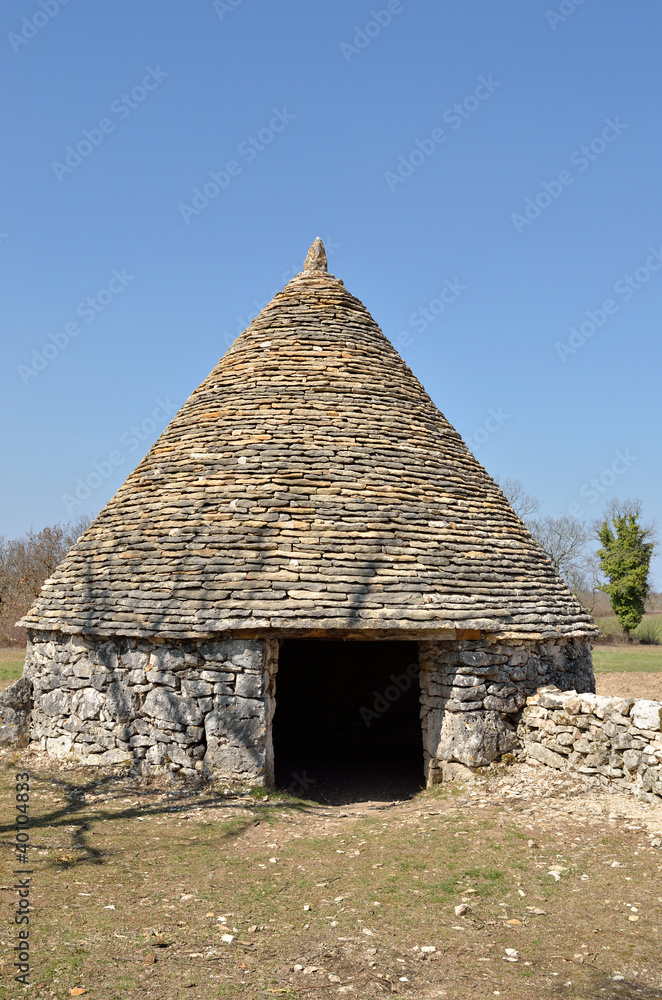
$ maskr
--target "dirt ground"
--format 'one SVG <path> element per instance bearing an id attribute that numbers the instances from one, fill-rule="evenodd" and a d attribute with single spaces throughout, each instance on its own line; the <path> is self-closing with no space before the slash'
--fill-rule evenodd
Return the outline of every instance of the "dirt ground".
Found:
<path id="1" fill-rule="evenodd" d="M 0 754 L 2 817 L 10 819 L 16 770 L 31 772 L 33 948 L 33 985 L 28 994 L 41 1000 L 63 1000 L 78 989 L 94 1000 L 210 1000 L 214 998 L 323 998 L 343 996 L 364 1000 L 390 995 L 417 998 L 537 1000 L 560 997 L 651 1000 L 662 995 L 662 807 L 594 789 L 588 779 L 535 770 L 525 765 L 499 766 L 487 777 L 416 793 L 398 802 L 377 795 L 371 800 L 336 806 L 275 795 L 240 793 L 214 786 L 186 787 L 172 779 L 148 780 L 56 761 L 33 750 Z M 20 995 L 11 979 L 11 914 L 15 906 L 11 851 L 6 851 L 2 893 L 7 920 L 0 945 L 0 997 L 13 1000 Z M 4 823 L 4 844 L 11 849 L 13 827 Z"/>
<path id="2" fill-rule="evenodd" d="M 662 673 L 644 672 L 605 672 L 595 671 L 596 689 L 598 694 L 610 696 L 631 697 L 662 701 Z"/>

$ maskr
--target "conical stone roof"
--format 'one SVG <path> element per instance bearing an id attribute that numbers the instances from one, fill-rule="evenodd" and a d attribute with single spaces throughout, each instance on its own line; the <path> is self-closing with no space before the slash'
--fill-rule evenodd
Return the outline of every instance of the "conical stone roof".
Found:
<path id="1" fill-rule="evenodd" d="M 590 617 L 566 587 L 499 490 L 440 412 L 362 304 L 327 272 L 323 245 L 315 240 L 302 273 L 291 280 L 229 348 L 45 584 L 35 606 L 20 623 L 30 628 L 102 635 L 196 637 L 227 630 L 288 630 L 291 635 L 407 633 L 407 636 L 588 636 L 596 631 Z"/>

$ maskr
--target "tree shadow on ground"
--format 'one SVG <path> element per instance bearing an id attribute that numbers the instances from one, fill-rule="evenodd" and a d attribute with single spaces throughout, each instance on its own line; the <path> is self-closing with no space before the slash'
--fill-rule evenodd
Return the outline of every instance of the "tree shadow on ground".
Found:
<path id="1" fill-rule="evenodd" d="M 60 856 L 51 863 L 64 870 L 85 863 L 104 865 L 116 854 L 94 845 L 93 838 L 96 830 L 105 820 L 118 822 L 159 817 L 176 817 L 195 809 L 197 821 L 204 819 L 204 814 L 221 808 L 225 812 L 236 812 L 236 821 L 226 815 L 218 824 L 232 824 L 230 828 L 220 832 L 223 838 L 236 837 L 261 821 L 273 822 L 285 810 L 314 814 L 318 810 L 315 803 L 292 797 L 258 797 L 243 790 L 224 792 L 215 789 L 211 782 L 167 782 L 152 778 L 140 778 L 128 773 L 112 775 L 91 775 L 83 780 L 75 774 L 68 778 L 58 775 L 39 773 L 34 767 L 31 771 L 32 806 L 39 802 L 39 786 L 48 795 L 64 796 L 66 803 L 42 812 L 30 812 L 30 851 L 41 850 L 49 846 L 37 840 L 40 832 L 64 830 L 71 835 L 71 844 L 61 851 L 76 851 L 76 857 Z M 15 822 L 0 824 L 0 843 L 12 850 L 16 847 L 14 839 Z M 120 802 L 130 796 L 135 800 L 142 796 L 144 801 L 127 804 L 122 808 Z M 2 769 L 6 772 L 15 767 L 5 765 Z"/>
<path id="2" fill-rule="evenodd" d="M 604 1000 L 660 1000 L 662 996 L 662 988 L 627 977 L 622 980 L 613 980 L 611 976 L 605 973 L 596 971 L 592 977 L 592 981 L 588 987 L 580 987 L 580 992 L 575 994 L 579 1000 L 593 1000 L 597 998 Z M 559 983 L 552 988 L 552 996 L 568 996 L 568 989 L 564 983 Z"/>

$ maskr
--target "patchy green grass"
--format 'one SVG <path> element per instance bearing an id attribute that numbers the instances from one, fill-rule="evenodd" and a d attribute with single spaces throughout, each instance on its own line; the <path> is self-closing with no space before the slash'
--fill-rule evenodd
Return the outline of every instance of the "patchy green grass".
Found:
<path id="1" fill-rule="evenodd" d="M 21 648 L 0 648 L 0 683 L 5 682 L 12 682 L 16 680 L 21 676 L 25 659 L 25 649 Z"/>
<path id="2" fill-rule="evenodd" d="M 320 1000 L 351 984 L 356 1000 L 392 995 L 406 997 L 491 998 L 496 993 L 521 1000 L 655 997 L 662 982 L 661 934 L 662 856 L 636 827 L 606 829 L 604 819 L 592 824 L 582 807 L 570 816 L 548 813 L 543 800 L 521 814 L 522 798 L 507 805 L 497 791 L 490 800 L 468 802 L 461 792 L 421 793 L 410 801 L 391 805 L 363 803 L 341 809 L 277 796 L 226 795 L 212 786 L 186 787 L 164 778 L 147 780 L 48 760 L 31 750 L 0 756 L 3 835 L 9 847 L 13 837 L 14 774 L 31 770 L 33 997 L 65 1000 L 74 989 L 86 990 L 91 1000 L 151 1000 L 285 997 Z M 12 1000 L 18 995 L 10 968 L 13 925 L 7 922 L 2 935 L 0 998 Z M 16 901 L 8 891 L 4 902 L 9 916 Z M 506 949 L 516 949 L 518 961 L 508 962 Z M 464 903 L 470 908 L 457 916 L 455 908 Z"/>
<path id="3" fill-rule="evenodd" d="M 662 672 L 662 646 L 633 644 L 608 646 L 598 645 L 594 647 L 592 652 L 595 671 L 620 672 Z"/>

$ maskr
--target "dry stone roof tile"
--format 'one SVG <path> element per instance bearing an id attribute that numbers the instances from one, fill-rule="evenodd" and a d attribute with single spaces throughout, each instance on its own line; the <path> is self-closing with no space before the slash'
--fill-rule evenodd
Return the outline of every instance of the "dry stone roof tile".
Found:
<path id="1" fill-rule="evenodd" d="M 27 627 L 107 635 L 191 637 L 227 630 L 348 630 L 368 634 L 381 630 L 441 634 L 444 630 L 471 629 L 511 636 L 590 635 L 596 631 L 591 619 L 559 577 L 493 481 L 435 405 L 362 304 L 327 270 L 323 245 L 315 241 L 303 269 L 259 314 L 190 397 L 145 457 L 66 556 L 21 624 Z"/>

